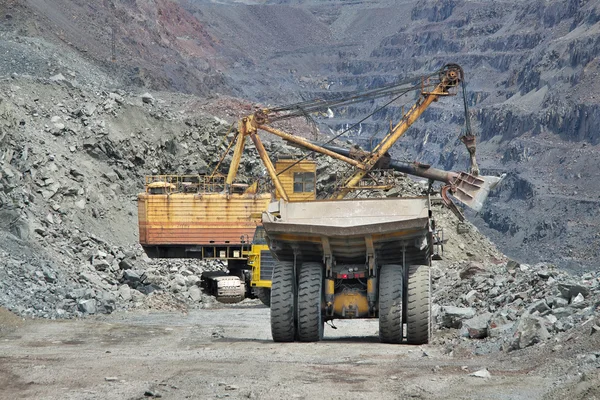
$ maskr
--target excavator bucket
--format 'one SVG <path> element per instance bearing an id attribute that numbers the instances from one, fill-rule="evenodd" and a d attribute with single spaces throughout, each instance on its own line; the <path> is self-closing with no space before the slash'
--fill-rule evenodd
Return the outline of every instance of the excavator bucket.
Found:
<path id="1" fill-rule="evenodd" d="M 507 174 L 503 174 L 499 177 L 495 176 L 476 176 L 462 171 L 454 181 L 451 190 L 454 197 L 470 208 L 478 212 L 481 210 L 491 190 L 497 186 L 504 178 Z"/>

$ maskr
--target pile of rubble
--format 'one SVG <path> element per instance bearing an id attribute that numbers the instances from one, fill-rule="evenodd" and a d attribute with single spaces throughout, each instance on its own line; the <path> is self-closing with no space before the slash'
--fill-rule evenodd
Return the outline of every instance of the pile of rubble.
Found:
<path id="1" fill-rule="evenodd" d="M 508 351 L 522 349 L 547 340 L 559 333 L 568 331 L 577 326 L 588 325 L 592 333 L 600 330 L 600 273 L 587 273 L 577 278 L 546 263 L 540 263 L 532 266 L 511 261 L 497 265 L 481 262 L 466 261 L 454 263 L 448 268 L 437 266 L 433 269 L 434 313 L 437 317 L 438 330 L 456 329 L 459 338 L 482 339 L 477 345 L 479 353 L 501 350 Z"/>
<path id="2" fill-rule="evenodd" d="M 201 274 L 205 271 L 222 270 L 224 266 L 216 261 L 191 262 L 187 260 L 163 260 L 157 261 L 148 259 L 139 248 L 125 249 L 121 247 L 113 247 L 97 237 L 89 235 L 63 245 L 77 255 L 72 259 L 65 259 L 63 265 L 49 260 L 43 260 L 36 253 L 27 250 L 23 244 L 12 239 L 14 249 L 23 250 L 19 257 L 0 249 L 0 257 L 3 261 L 3 265 L 0 269 L 0 305 L 22 316 L 50 318 L 69 318 L 100 313 L 110 313 L 118 309 L 128 309 L 134 307 L 152 307 L 152 302 L 147 302 L 147 296 L 156 293 L 168 293 L 172 299 L 186 305 L 195 304 L 200 307 L 213 302 L 200 289 Z"/>
<path id="3" fill-rule="evenodd" d="M 65 73 L 46 78 L 13 75 L 0 81 L 0 243 L 0 305 L 23 316 L 65 318 L 97 313 L 109 313 L 116 309 L 143 306 L 148 302 L 147 296 L 160 292 L 188 305 L 210 302 L 198 289 L 202 271 L 225 268 L 219 263 L 188 260 L 149 260 L 137 243 L 137 194 L 143 190 L 144 176 L 155 174 L 202 174 L 212 170 L 219 161 L 233 135 L 230 123 L 198 112 L 198 98 L 168 93 L 132 93 L 121 90 L 104 90 L 79 84 L 71 74 Z M 247 182 L 265 173 L 252 145 L 248 145 L 238 180 Z M 265 145 L 271 154 L 299 154 L 300 150 L 289 147 L 279 140 L 266 140 Z M 339 169 L 334 169 L 323 175 L 323 186 L 334 181 Z M 222 161 L 223 172 L 228 166 L 230 157 Z"/>

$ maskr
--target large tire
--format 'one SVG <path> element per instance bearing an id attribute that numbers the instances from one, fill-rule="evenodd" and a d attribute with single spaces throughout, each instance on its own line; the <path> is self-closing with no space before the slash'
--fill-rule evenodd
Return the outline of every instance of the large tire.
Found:
<path id="1" fill-rule="evenodd" d="M 305 263 L 300 268 L 298 290 L 298 340 L 305 342 L 313 342 L 320 341 L 323 337 L 324 324 L 322 312 L 323 308 L 323 266 L 319 263 Z"/>
<path id="2" fill-rule="evenodd" d="M 414 265 L 409 267 L 408 274 L 406 305 L 407 343 L 415 345 L 427 344 L 431 336 L 431 312 L 430 293 L 431 289 L 430 270 L 429 266 L 423 265 Z"/>
<path id="3" fill-rule="evenodd" d="M 403 338 L 402 308 L 403 298 L 403 268 L 399 265 L 385 265 L 381 267 L 379 274 L 379 335 L 381 342 L 398 344 L 402 342 Z"/>
<path id="4" fill-rule="evenodd" d="M 295 279 L 295 275 L 293 262 L 276 262 L 274 266 L 270 302 L 271 300 L 271 331 L 274 342 L 294 342 L 296 335 L 296 329 L 295 312 L 296 306 Z"/>
<path id="5" fill-rule="evenodd" d="M 265 305 L 265 306 L 270 307 L 271 299 L 271 289 L 269 288 L 256 288 L 254 289 L 256 297 Z"/>

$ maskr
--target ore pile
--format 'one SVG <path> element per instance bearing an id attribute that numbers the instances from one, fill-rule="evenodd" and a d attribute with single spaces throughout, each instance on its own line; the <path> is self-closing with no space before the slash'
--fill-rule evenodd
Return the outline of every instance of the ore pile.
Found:
<path id="1" fill-rule="evenodd" d="M 447 268 L 437 264 L 433 270 L 434 315 L 437 319 L 437 327 L 440 331 L 455 329 L 457 338 L 448 340 L 450 345 L 462 339 L 480 340 L 474 344 L 480 354 L 500 350 L 509 351 L 521 349 L 546 341 L 560 333 L 569 331 L 576 327 L 588 326 L 592 334 L 600 330 L 600 273 L 587 273 L 580 277 L 575 277 L 546 263 L 531 265 L 510 261 L 498 264 L 488 262 L 462 261 L 453 264 Z"/>

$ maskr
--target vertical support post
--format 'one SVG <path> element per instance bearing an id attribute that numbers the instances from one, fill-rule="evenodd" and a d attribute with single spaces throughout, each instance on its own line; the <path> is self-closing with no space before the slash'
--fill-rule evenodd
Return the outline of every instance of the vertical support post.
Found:
<path id="1" fill-rule="evenodd" d="M 377 299 L 377 272 L 376 268 L 377 264 L 376 261 L 376 257 L 374 249 L 373 239 L 371 235 L 367 235 L 365 238 L 365 243 L 367 251 L 366 258 L 366 264 L 368 272 L 367 289 L 367 298 L 369 309 L 369 316 L 375 316 L 377 311 L 376 309 Z"/>
<path id="2" fill-rule="evenodd" d="M 239 134 L 237 135 L 236 144 L 234 151 L 232 160 L 229 169 L 226 181 L 227 189 L 233 182 L 237 174 L 239 167 L 245 144 L 246 136 L 246 128 L 245 119 L 238 123 L 239 127 Z"/>
<path id="3" fill-rule="evenodd" d="M 268 172 L 270 177 L 275 185 L 277 191 L 282 199 L 287 202 L 290 200 L 285 190 L 269 157 L 259 137 L 255 133 L 251 133 L 250 137 L 255 145 L 260 157 Z"/>
<path id="4" fill-rule="evenodd" d="M 334 279 L 330 278 L 325 278 L 325 293 L 326 315 L 329 316 L 333 316 L 333 308 L 335 296 L 335 283 Z"/>
<path id="5" fill-rule="evenodd" d="M 323 262 L 325 269 L 325 292 L 326 314 L 328 316 L 333 316 L 333 307 L 335 295 L 335 281 L 333 275 L 333 265 L 334 261 L 330 246 L 329 238 L 326 236 L 322 236 L 321 240 L 323 251 Z"/>
<path id="6" fill-rule="evenodd" d="M 333 257 L 331 251 L 329 239 L 327 236 L 322 236 L 321 239 L 323 251 L 323 263 L 325 266 L 325 275 L 328 279 L 333 277 L 332 269 L 333 263 Z"/>

